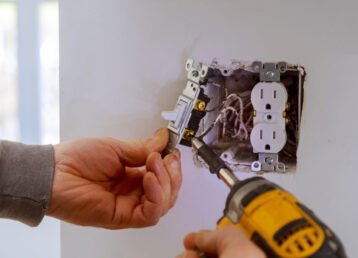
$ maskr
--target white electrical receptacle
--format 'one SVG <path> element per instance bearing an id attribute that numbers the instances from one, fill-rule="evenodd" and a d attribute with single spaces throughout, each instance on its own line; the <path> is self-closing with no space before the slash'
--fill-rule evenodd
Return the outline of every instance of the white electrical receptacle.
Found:
<path id="1" fill-rule="evenodd" d="M 254 120 L 254 127 L 251 133 L 250 138 L 254 153 L 277 153 L 282 150 L 287 140 L 287 136 L 285 128 L 285 119 L 284 114 L 288 97 L 287 91 L 281 82 L 261 82 L 254 87 L 251 94 L 251 102 L 255 113 Z"/>

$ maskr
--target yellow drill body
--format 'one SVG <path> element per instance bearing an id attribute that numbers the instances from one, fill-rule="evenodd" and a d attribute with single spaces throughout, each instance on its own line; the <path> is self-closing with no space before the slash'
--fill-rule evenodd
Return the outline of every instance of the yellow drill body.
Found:
<path id="1" fill-rule="evenodd" d="M 267 244 L 278 257 L 293 257 L 297 258 L 304 257 L 308 257 L 314 255 L 322 246 L 325 239 L 325 233 L 320 225 L 298 206 L 299 201 L 291 194 L 280 189 L 276 189 L 264 193 L 258 196 L 245 207 L 239 223 L 235 224 L 244 231 L 247 237 L 255 241 L 255 234 L 260 235 Z M 217 225 L 218 228 L 234 224 L 228 217 L 224 217 Z M 274 238 L 276 234 L 287 225 L 295 221 L 302 222 L 289 228 L 278 237 Z"/>
<path id="2" fill-rule="evenodd" d="M 215 152 L 214 152 L 201 140 L 194 138 L 192 141 L 192 145 L 209 166 L 211 173 L 215 174 L 229 186 L 231 190 L 226 202 L 223 218 L 219 220 L 217 227 L 219 228 L 230 225 L 235 225 L 243 230 L 248 237 L 263 250 L 268 257 L 299 258 L 303 257 L 318 258 L 342 258 L 346 257 L 344 248 L 337 236 L 310 210 L 291 194 L 284 190 L 280 187 L 262 177 L 256 177 L 248 179 L 244 181 L 239 181 L 236 177 Z"/>

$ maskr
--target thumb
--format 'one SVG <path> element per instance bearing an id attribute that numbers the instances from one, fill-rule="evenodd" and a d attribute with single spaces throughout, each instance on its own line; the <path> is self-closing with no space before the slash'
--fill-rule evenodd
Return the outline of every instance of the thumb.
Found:
<path id="1" fill-rule="evenodd" d="M 149 154 L 153 152 L 157 152 L 159 153 L 163 151 L 166 146 L 168 142 L 169 136 L 169 131 L 165 128 L 161 128 L 156 131 L 152 137 L 144 140 L 137 140 L 129 142 L 125 142 L 114 139 L 112 139 L 114 142 L 113 146 L 117 154 L 124 166 L 133 167 L 141 166 L 145 165 L 146 160 Z"/>
<path id="2" fill-rule="evenodd" d="M 253 257 L 258 258 L 265 257 L 264 253 L 248 239 L 242 230 L 235 226 L 228 226 L 222 228 L 215 231 L 207 232 L 203 231 L 195 235 L 195 243 L 198 248 L 202 251 L 207 254 L 216 255 L 223 258 L 240 258 L 242 257 L 249 258 Z"/>

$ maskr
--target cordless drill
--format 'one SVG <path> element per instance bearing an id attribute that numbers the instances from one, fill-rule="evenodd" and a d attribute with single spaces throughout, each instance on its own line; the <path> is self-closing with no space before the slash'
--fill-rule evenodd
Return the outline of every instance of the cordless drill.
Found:
<path id="1" fill-rule="evenodd" d="M 337 236 L 309 209 L 291 194 L 287 192 L 280 187 L 262 177 L 255 177 L 240 182 L 238 179 L 213 150 L 201 140 L 197 138 L 192 138 L 192 145 L 197 152 L 208 165 L 211 173 L 216 174 L 231 190 L 227 198 L 226 205 L 223 217 L 218 221 L 217 228 L 219 228 L 230 225 L 234 225 L 242 229 L 248 237 L 266 253 L 267 257 L 283 257 L 288 258 L 292 257 L 297 258 L 303 257 L 326 258 L 331 258 L 346 257 L 344 248 Z"/>

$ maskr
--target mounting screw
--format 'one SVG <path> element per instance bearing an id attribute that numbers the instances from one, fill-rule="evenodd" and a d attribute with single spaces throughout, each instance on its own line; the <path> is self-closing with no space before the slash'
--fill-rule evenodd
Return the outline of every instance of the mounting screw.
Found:
<path id="1" fill-rule="evenodd" d="M 193 77 L 198 77 L 199 76 L 199 72 L 195 70 L 192 72 Z"/>
<path id="2" fill-rule="evenodd" d="M 274 163 L 274 159 L 271 157 L 267 157 L 265 160 L 265 161 L 268 165 L 272 165 Z"/>
<path id="3" fill-rule="evenodd" d="M 272 79 L 273 77 L 274 79 L 275 73 L 272 71 L 268 71 L 266 74 L 268 78 Z"/>

